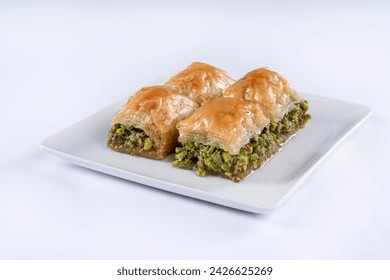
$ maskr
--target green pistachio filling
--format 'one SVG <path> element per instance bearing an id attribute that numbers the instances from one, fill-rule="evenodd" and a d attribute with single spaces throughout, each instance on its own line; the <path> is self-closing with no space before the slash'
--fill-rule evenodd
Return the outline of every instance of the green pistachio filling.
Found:
<path id="1" fill-rule="evenodd" d="M 175 160 L 172 165 L 176 167 L 188 169 L 193 169 L 198 176 L 204 176 L 208 174 L 218 175 L 232 180 L 238 182 L 245 178 L 251 171 L 259 168 L 274 154 L 280 149 L 281 145 L 285 142 L 300 129 L 303 128 L 306 123 L 311 117 L 306 113 L 308 109 L 308 105 L 307 101 L 301 101 L 278 122 L 272 122 L 259 134 L 251 138 L 249 143 L 243 146 L 237 155 L 233 155 L 222 149 L 207 145 L 195 142 L 187 142 L 183 144 L 175 149 Z"/>
<path id="2" fill-rule="evenodd" d="M 121 150 L 130 152 L 135 149 L 141 149 L 147 151 L 155 149 L 154 144 L 152 139 L 146 135 L 146 134 L 142 129 L 136 128 L 132 126 L 126 126 L 122 124 L 117 123 L 110 129 L 108 137 L 108 145 L 116 148 Z"/>

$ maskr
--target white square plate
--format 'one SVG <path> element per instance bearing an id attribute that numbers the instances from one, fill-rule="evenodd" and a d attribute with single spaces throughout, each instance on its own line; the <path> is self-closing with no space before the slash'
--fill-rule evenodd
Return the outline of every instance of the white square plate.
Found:
<path id="1" fill-rule="evenodd" d="M 280 205 L 331 150 L 354 129 L 368 117 L 371 110 L 365 106 L 323 97 L 305 94 L 301 94 L 309 103 L 309 113 L 313 116 L 304 129 L 294 137 L 269 161 L 260 169 L 254 172 L 240 183 L 235 183 L 225 179 L 211 176 L 203 177 L 197 177 L 192 171 L 171 167 L 173 155 L 161 161 L 132 156 L 112 151 L 106 145 L 106 140 L 110 126 L 111 118 L 126 100 L 122 100 L 67 128 L 46 139 L 41 145 L 44 150 L 80 166 L 160 189 L 234 208 L 256 213 L 266 213 Z"/>

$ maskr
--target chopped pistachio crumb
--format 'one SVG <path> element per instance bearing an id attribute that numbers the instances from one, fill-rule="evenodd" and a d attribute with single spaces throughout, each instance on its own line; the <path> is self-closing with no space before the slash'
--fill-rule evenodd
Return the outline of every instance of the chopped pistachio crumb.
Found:
<path id="1" fill-rule="evenodd" d="M 108 144 L 111 145 L 121 146 L 125 149 L 130 150 L 137 148 L 137 149 L 150 150 L 154 149 L 154 143 L 152 139 L 146 135 L 146 134 L 142 129 L 136 128 L 132 126 L 126 126 L 122 124 L 118 123 L 111 128 L 108 137 Z"/>

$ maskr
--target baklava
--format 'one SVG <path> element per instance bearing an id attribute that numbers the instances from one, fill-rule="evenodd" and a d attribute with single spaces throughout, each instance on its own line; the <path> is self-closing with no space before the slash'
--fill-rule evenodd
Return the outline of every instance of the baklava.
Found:
<path id="1" fill-rule="evenodd" d="M 173 150 L 177 142 L 178 136 L 177 123 L 191 115 L 199 106 L 188 97 L 175 93 L 170 87 L 162 86 L 152 86 L 143 88 L 130 97 L 127 102 L 114 116 L 112 120 L 112 126 L 109 132 L 107 146 L 116 151 L 145 157 L 155 159 L 163 159 L 167 154 Z"/>
<path id="2" fill-rule="evenodd" d="M 193 100 L 199 105 L 206 101 L 221 97 L 224 90 L 234 82 L 234 81 L 225 71 L 205 63 L 198 62 L 194 62 L 185 69 L 170 78 L 165 85 L 170 87 L 177 93 L 187 96 Z"/>
<path id="3" fill-rule="evenodd" d="M 307 101 L 303 100 L 288 84 L 286 80 L 278 74 L 265 68 L 261 68 L 249 73 L 225 90 L 224 97 L 205 103 L 188 118 L 178 123 L 179 137 L 180 146 L 175 149 L 175 160 L 172 166 L 195 170 L 197 175 L 202 176 L 213 174 L 239 182 L 253 171 L 259 168 L 276 153 L 280 150 L 281 145 L 301 129 L 310 118 Z"/>
<path id="4" fill-rule="evenodd" d="M 307 113 L 308 109 L 308 102 L 302 99 L 294 89 L 292 89 L 286 79 L 276 72 L 272 71 L 267 68 L 260 68 L 250 72 L 230 86 L 224 91 L 223 96 L 239 98 L 259 104 L 265 116 L 271 120 L 267 130 L 276 140 L 276 144 L 283 144 L 292 136 L 305 126 L 306 122 L 312 117 Z"/>
<path id="5" fill-rule="evenodd" d="M 269 119 L 264 115 L 259 105 L 239 98 L 219 98 L 205 103 L 189 117 L 178 123 L 179 137 L 180 146 L 175 149 L 175 160 L 172 166 L 188 169 L 194 169 L 197 175 L 202 176 L 208 174 L 212 174 L 222 176 L 238 182 L 247 176 L 251 170 L 256 168 L 260 165 L 263 151 L 261 144 L 264 140 L 259 135 L 269 123 Z"/>

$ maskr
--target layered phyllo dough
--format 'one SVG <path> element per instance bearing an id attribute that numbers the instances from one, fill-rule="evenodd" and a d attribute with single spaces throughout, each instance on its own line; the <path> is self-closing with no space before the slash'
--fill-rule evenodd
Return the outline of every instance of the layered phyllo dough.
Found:
<path id="1" fill-rule="evenodd" d="M 241 98 L 256 103 L 260 105 L 265 115 L 273 121 L 277 121 L 283 118 L 283 116 L 295 106 L 295 104 L 300 102 L 301 98 L 290 86 L 286 79 L 276 72 L 272 71 L 267 68 L 259 68 L 248 73 L 226 89 L 223 94 L 224 97 L 232 97 Z"/>
<path id="2" fill-rule="evenodd" d="M 169 80 L 165 85 L 169 86 L 177 93 L 187 96 L 200 105 L 204 103 L 203 102 L 215 99 L 221 97 L 224 90 L 234 82 L 234 81 L 225 71 L 205 63 L 198 62 L 194 62 L 185 69 L 172 77 Z"/>
<path id="3" fill-rule="evenodd" d="M 209 174 L 219 175 L 237 181 L 241 180 L 248 175 L 252 167 L 258 166 L 260 157 L 256 154 L 261 151 L 257 148 L 258 136 L 269 123 L 269 119 L 264 115 L 261 109 L 257 104 L 237 98 L 220 98 L 205 103 L 188 118 L 178 123 L 179 139 L 181 146 L 176 148 L 175 153 L 175 159 L 173 166 L 189 169 L 194 169 L 197 175 L 202 176 Z"/>
<path id="4" fill-rule="evenodd" d="M 143 88 L 130 97 L 127 102 L 114 116 L 112 120 L 112 126 L 109 132 L 107 146 L 116 151 L 156 159 L 163 159 L 167 154 L 173 150 L 177 142 L 178 136 L 177 123 L 191 115 L 198 107 L 196 103 L 186 96 L 175 93 L 170 87 L 162 86 L 152 86 Z"/>
<path id="5" fill-rule="evenodd" d="M 278 74 L 265 68 L 263 68 L 250 72 L 225 90 L 224 97 L 205 103 L 188 118 L 178 123 L 180 146 L 175 149 L 175 159 L 173 166 L 189 169 L 194 169 L 197 175 L 202 176 L 209 174 L 218 175 L 239 182 L 254 170 L 259 168 L 280 149 L 281 145 L 301 129 L 311 117 L 307 114 L 308 103 L 304 100 L 290 87 L 285 79 Z"/>

